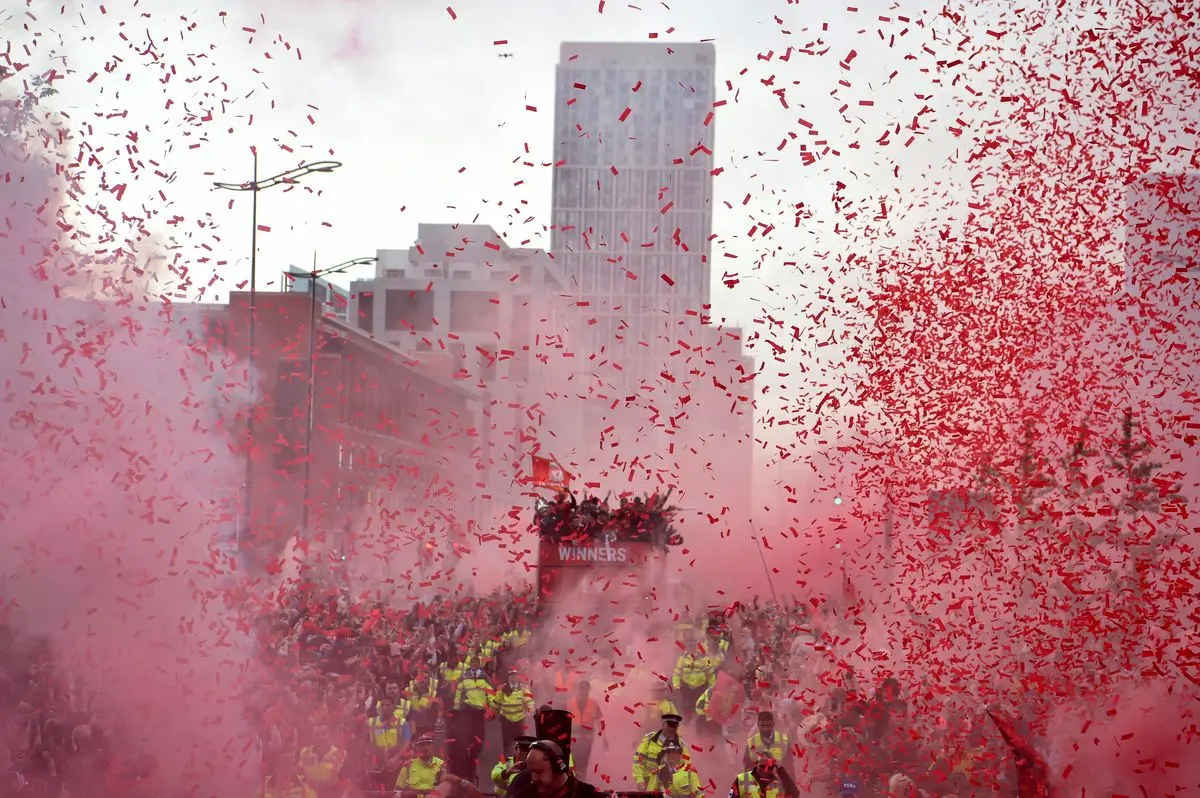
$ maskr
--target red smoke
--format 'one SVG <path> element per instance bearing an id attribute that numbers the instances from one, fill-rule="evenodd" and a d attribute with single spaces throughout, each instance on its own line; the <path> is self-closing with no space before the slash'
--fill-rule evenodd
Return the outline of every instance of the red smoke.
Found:
<path id="1" fill-rule="evenodd" d="M 892 618 L 911 678 L 931 681 L 943 702 L 959 692 L 1015 705 L 1031 716 L 1067 794 L 1174 794 L 1200 782 L 1195 755 L 1189 756 L 1196 675 L 1187 640 L 1195 621 L 1196 539 L 1185 506 L 1197 482 L 1181 422 L 1194 419 L 1195 395 L 1188 387 L 1194 357 L 1170 350 L 1178 322 L 1167 317 L 1188 309 L 1165 304 L 1147 274 L 1149 248 L 1188 257 L 1189 243 L 1134 227 L 1129 203 L 1153 172 L 1199 167 L 1197 130 L 1184 119 L 1198 99 L 1194 73 L 1200 38 L 1195 14 L 1176 4 L 1124 4 L 1109 13 L 1067 6 L 1011 10 L 973 36 L 978 21 L 947 9 L 976 65 L 961 74 L 972 90 L 960 120 L 964 157 L 977 168 L 966 221 L 927 231 L 880 263 L 873 298 L 874 335 L 860 353 L 869 374 L 858 399 L 892 429 L 881 468 L 860 470 L 859 492 L 892 496 L 901 531 L 895 553 L 895 598 L 911 609 Z M 944 491 L 977 504 L 929 517 L 931 491 Z M 1144 279 L 1132 297 L 1125 294 L 1127 266 Z M 1003 39 L 1021 39 L 1020 61 Z M 1163 466 L 1139 472 L 1138 462 Z"/>
<path id="2" fill-rule="evenodd" d="M 177 318 L 170 305 L 144 295 L 155 275 L 138 241 L 91 257 L 72 236 L 64 164 L 52 151 L 30 150 L 19 132 L 0 142 L 0 171 L 4 184 L 4 232 L 0 253 L 7 270 L 0 291 L 0 368 L 3 378 L 0 478 L 6 497 L 0 507 L 0 542 L 6 552 L 0 581 L 10 621 L 28 634 L 48 636 L 65 679 L 71 674 L 99 692 L 97 705 L 118 756 L 155 755 L 174 786 L 199 784 L 197 795 L 232 795 L 252 784 L 251 746 L 240 697 L 253 663 L 249 639 L 223 596 L 233 582 L 229 563 L 212 549 L 215 541 L 233 531 L 228 502 L 237 488 L 240 474 L 219 420 L 235 411 L 232 381 L 207 355 L 200 330 Z"/>

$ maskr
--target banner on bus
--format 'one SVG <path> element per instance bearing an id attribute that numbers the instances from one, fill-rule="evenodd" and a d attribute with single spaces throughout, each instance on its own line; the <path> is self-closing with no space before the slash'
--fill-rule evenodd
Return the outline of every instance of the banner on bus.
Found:
<path id="1" fill-rule="evenodd" d="M 539 559 L 539 567 L 624 567 L 638 565 L 647 561 L 653 550 L 652 544 L 635 542 L 573 541 L 558 541 L 544 540 L 540 542 Z"/>

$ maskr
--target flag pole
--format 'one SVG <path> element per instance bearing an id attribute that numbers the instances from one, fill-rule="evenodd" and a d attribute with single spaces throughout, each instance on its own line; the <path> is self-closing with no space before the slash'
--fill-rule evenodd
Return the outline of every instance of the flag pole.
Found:
<path id="1" fill-rule="evenodd" d="M 755 524 L 751 520 L 751 528 L 754 533 L 753 538 L 756 544 L 764 570 L 773 601 L 778 605 L 778 601 L 770 571 L 767 565 L 759 536 Z"/>

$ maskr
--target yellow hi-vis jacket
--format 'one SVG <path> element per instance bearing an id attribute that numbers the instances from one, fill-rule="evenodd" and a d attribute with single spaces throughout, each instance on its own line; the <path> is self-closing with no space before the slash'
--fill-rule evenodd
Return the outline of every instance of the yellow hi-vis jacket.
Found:
<path id="1" fill-rule="evenodd" d="M 665 770 L 657 770 L 650 774 L 650 779 L 647 784 L 646 791 L 655 792 L 662 792 L 672 798 L 679 798 L 683 796 L 698 796 L 702 794 L 701 786 L 697 771 L 689 764 L 682 764 L 670 776 L 669 782 L 663 778 Z"/>
<path id="2" fill-rule="evenodd" d="M 437 696 L 439 685 L 437 677 L 429 677 L 423 685 L 416 679 L 409 682 L 406 691 L 408 703 L 411 711 L 421 712 L 430 708 Z"/>
<path id="3" fill-rule="evenodd" d="M 729 795 L 732 798 L 783 798 L 784 794 L 782 786 L 778 780 L 770 782 L 764 791 L 752 771 L 746 771 L 736 777 Z"/>
<path id="4" fill-rule="evenodd" d="M 712 699 L 713 687 L 708 687 L 697 700 L 695 710 L 697 715 L 707 720 L 711 720 L 708 714 L 708 710 Z"/>
<path id="5" fill-rule="evenodd" d="M 519 649 L 525 647 L 530 642 L 532 635 L 528 630 L 511 630 L 503 634 L 501 638 L 503 644 L 508 646 L 513 649 Z"/>
<path id="6" fill-rule="evenodd" d="M 440 677 L 442 682 L 449 684 L 460 679 L 463 673 L 463 665 L 460 663 L 453 666 L 444 663 L 440 668 Z"/>
<path id="7" fill-rule="evenodd" d="M 778 764 L 782 766 L 790 750 L 790 742 L 787 734 L 776 730 L 773 734 L 772 740 L 768 743 L 764 741 L 761 733 L 757 732 L 747 740 L 745 760 L 752 765 L 757 761 L 760 755 L 768 755 Z"/>
<path id="8" fill-rule="evenodd" d="M 345 758 L 345 754 L 335 746 L 330 746 L 329 750 L 323 755 L 319 755 L 313 746 L 302 748 L 298 760 L 308 782 L 314 784 L 332 783 L 336 780 Z"/>
<path id="9" fill-rule="evenodd" d="M 632 774 L 639 790 L 644 791 L 649 789 L 647 785 L 653 773 L 657 768 L 665 741 L 665 736 L 661 729 L 643 736 L 634 752 Z M 690 763 L 690 756 L 685 746 L 682 759 L 685 764 Z"/>
<path id="10" fill-rule="evenodd" d="M 491 702 L 492 708 L 502 719 L 515 723 L 525 720 L 533 715 L 535 711 L 534 697 L 530 691 L 522 687 L 518 687 L 511 691 L 507 687 L 494 693 Z"/>
<path id="11" fill-rule="evenodd" d="M 481 644 L 477 651 L 477 655 L 478 665 L 481 667 L 485 666 L 493 660 L 501 645 L 499 640 L 487 639 Z"/>
<path id="12" fill-rule="evenodd" d="M 407 721 L 411 708 L 411 702 L 405 698 L 402 697 L 395 700 L 395 706 L 396 708 L 394 714 L 397 726 L 403 727 Z"/>
<path id="13" fill-rule="evenodd" d="M 502 757 L 498 763 L 494 766 L 491 772 L 491 779 L 498 795 L 503 795 L 507 790 L 510 783 L 516 775 L 518 771 L 514 770 L 510 773 L 508 773 L 509 768 L 516 764 L 516 758 L 507 756 Z"/>
<path id="14" fill-rule="evenodd" d="M 488 709 L 491 703 L 491 698 L 494 691 L 488 680 L 480 676 L 467 676 L 458 683 L 454 699 L 454 710 L 467 709 L 484 710 Z"/>
<path id="15" fill-rule="evenodd" d="M 399 772 L 395 786 L 395 790 L 407 790 L 419 792 L 427 792 L 432 790 L 438 785 L 444 770 L 444 761 L 435 756 L 426 762 L 418 758 L 411 760 L 404 765 Z"/>
<path id="16" fill-rule="evenodd" d="M 401 729 L 397 723 L 385 727 L 379 717 L 368 718 L 368 725 L 372 746 L 383 751 L 390 751 L 398 747 L 401 742 Z"/>
<path id="17" fill-rule="evenodd" d="M 710 657 L 689 652 L 682 655 L 677 659 L 672 676 L 671 683 L 672 688 L 679 689 L 683 685 L 693 689 L 701 689 L 712 685 L 715 675 L 717 661 Z"/>

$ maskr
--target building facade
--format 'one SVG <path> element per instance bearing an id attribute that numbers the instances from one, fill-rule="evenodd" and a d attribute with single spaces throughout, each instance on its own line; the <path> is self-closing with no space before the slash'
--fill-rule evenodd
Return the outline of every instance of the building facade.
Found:
<path id="1" fill-rule="evenodd" d="M 351 283 L 350 316 L 358 329 L 455 380 L 487 395 L 481 418 L 479 446 L 488 465 L 483 496 L 502 512 L 510 508 L 518 480 L 543 429 L 559 426 L 546 417 L 558 411 L 547 398 L 556 392 L 564 349 L 564 316 L 571 301 L 566 295 L 567 280 L 551 256 L 543 250 L 511 247 L 488 225 L 420 224 L 417 241 L 407 250 L 379 250 L 374 278 Z"/>
<path id="2" fill-rule="evenodd" d="M 1200 408 L 1195 389 L 1200 373 L 1200 172 L 1152 173 L 1125 189 L 1125 238 L 1126 292 L 1132 300 L 1124 322 L 1129 334 L 1128 350 L 1138 355 L 1130 361 L 1136 377 L 1131 387 L 1134 404 L 1157 409 L 1158 421 L 1148 431 L 1163 449 L 1155 458 L 1179 468 L 1183 475 L 1183 494 L 1191 501 L 1200 500 L 1200 459 L 1196 447 L 1196 415 Z M 1141 412 L 1136 413 L 1140 425 L 1152 421 Z"/>
<path id="3" fill-rule="evenodd" d="M 419 534 L 445 537 L 470 526 L 478 476 L 475 456 L 480 408 L 479 396 L 465 387 L 432 374 L 401 352 L 336 319 L 319 316 L 315 337 L 310 337 L 311 300 L 305 293 L 258 293 L 253 388 L 254 437 L 248 442 L 251 467 L 251 511 L 243 537 L 254 547 L 270 551 L 294 535 L 339 537 L 346 531 L 385 527 L 402 542 Z M 244 363 L 248 358 L 248 293 L 232 293 L 229 304 L 208 312 L 210 342 Z M 247 439 L 245 418 L 233 423 L 237 439 Z M 305 496 L 309 505 L 308 529 L 303 529 Z M 311 373 L 312 429 L 308 435 Z M 352 546 L 351 540 L 338 540 L 338 546 Z M 310 367 L 310 345 L 316 355 Z"/>
<path id="4" fill-rule="evenodd" d="M 326 279 L 318 277 L 315 282 L 316 297 L 319 304 L 318 313 L 324 316 L 332 317 L 344 322 L 349 321 L 350 291 L 332 283 Z M 281 286 L 283 291 L 307 294 L 312 290 L 310 273 L 293 266 L 281 276 Z"/>
<path id="5" fill-rule="evenodd" d="M 1196 288 L 1200 275 L 1200 172 L 1150 174 L 1126 188 L 1125 217 L 1126 286 L 1129 293 L 1155 304 L 1166 319 L 1184 314 L 1196 300 Z"/>
<path id="6" fill-rule="evenodd" d="M 658 375 L 669 361 L 687 311 L 706 313 L 709 300 L 715 77 L 715 49 L 709 44 L 645 43 L 563 43 L 557 68 L 551 249 L 582 303 L 575 308 L 573 345 L 582 351 L 606 353 L 621 362 L 618 391 L 635 386 L 648 375 Z"/>
<path id="7" fill-rule="evenodd" d="M 719 328 L 711 322 L 710 260 L 713 211 L 715 48 L 705 43 L 568 43 L 561 45 L 556 81 L 552 230 L 552 251 L 578 298 L 567 319 L 567 346 L 576 353 L 574 384 L 586 387 L 575 446 L 582 470 L 607 485 L 623 469 L 642 469 L 654 485 L 664 475 L 681 486 L 688 504 L 718 509 L 728 505 L 749 509 L 753 445 L 753 364 L 743 355 L 740 330 Z"/>

